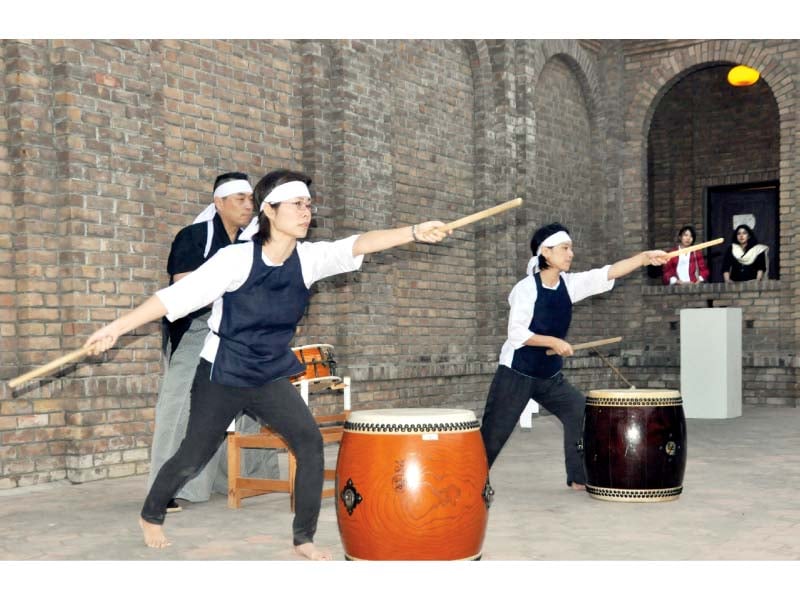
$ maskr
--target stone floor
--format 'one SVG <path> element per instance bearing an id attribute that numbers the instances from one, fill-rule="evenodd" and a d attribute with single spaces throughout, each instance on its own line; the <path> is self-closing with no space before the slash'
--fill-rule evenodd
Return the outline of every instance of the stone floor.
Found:
<path id="1" fill-rule="evenodd" d="M 800 408 L 745 407 L 743 416 L 732 420 L 687 420 L 688 457 L 683 493 L 677 501 L 645 504 L 605 502 L 564 487 L 560 424 L 552 417 L 537 417 L 532 429 L 517 429 L 492 470 L 492 483 L 496 492 L 483 548 L 483 560 L 471 573 L 488 572 L 513 581 L 523 576 L 518 567 L 504 575 L 506 568 L 525 560 L 525 573 L 546 579 L 544 571 L 555 578 L 556 591 L 564 582 L 583 587 L 588 581 L 576 576 L 573 561 L 580 561 L 580 572 L 602 577 L 605 564 L 614 572 L 630 568 L 628 561 L 636 561 L 633 570 L 640 575 L 655 566 L 657 574 L 701 564 L 707 574 L 716 561 L 746 561 L 732 569 L 733 563 L 717 565 L 735 576 L 753 570 L 789 569 L 793 580 L 800 574 L 800 503 L 797 493 L 800 483 Z M 273 494 L 245 500 L 242 510 L 228 510 L 225 497 L 216 494 L 209 503 L 187 505 L 182 512 L 168 516 L 166 530 L 174 545 L 161 551 L 143 546 L 136 519 L 144 496 L 145 476 L 72 485 L 64 482 L 0 492 L 0 561 L 0 570 L 29 569 L 39 561 L 63 561 L 49 564 L 56 572 L 92 569 L 92 561 L 148 561 L 148 571 L 159 568 L 149 561 L 185 561 L 216 561 L 207 568 L 226 570 L 225 561 L 250 574 L 246 561 L 285 561 L 280 573 L 309 573 L 310 563 L 297 561 L 290 545 L 291 515 L 286 494 Z M 316 542 L 332 549 L 336 560 L 344 560 L 332 498 L 324 500 Z M 114 568 L 129 574 L 132 565 L 115 563 Z M 335 446 L 328 449 L 328 462 L 335 462 Z M 427 567 L 415 562 L 414 573 L 425 572 Z M 443 571 L 460 573 L 464 565 Z M 758 587 L 759 597 L 771 597 Z M 348 572 L 341 563 L 336 573 Z M 668 569 L 661 561 L 675 561 Z"/>

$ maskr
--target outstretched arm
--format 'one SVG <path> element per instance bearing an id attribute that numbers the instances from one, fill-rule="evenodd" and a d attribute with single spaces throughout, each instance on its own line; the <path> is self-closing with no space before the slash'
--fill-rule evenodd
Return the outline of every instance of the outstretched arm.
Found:
<path id="1" fill-rule="evenodd" d="M 664 265 L 667 261 L 667 253 L 661 250 L 652 250 L 639 253 L 628 258 L 619 261 L 610 266 L 608 273 L 608 280 L 617 279 L 626 275 L 641 267 L 651 265 L 655 266 Z"/>
<path id="2" fill-rule="evenodd" d="M 446 225 L 439 221 L 430 221 L 418 225 L 384 230 L 375 230 L 360 234 L 353 246 L 353 256 L 357 256 L 377 252 L 405 244 L 414 241 L 429 243 L 437 243 L 453 232 L 441 229 Z"/>
<path id="3" fill-rule="evenodd" d="M 103 327 L 91 335 L 83 347 L 94 346 L 90 354 L 95 355 L 102 353 L 112 347 L 120 336 L 140 326 L 164 316 L 167 314 L 167 309 L 158 297 L 154 295 L 136 308 Z"/>

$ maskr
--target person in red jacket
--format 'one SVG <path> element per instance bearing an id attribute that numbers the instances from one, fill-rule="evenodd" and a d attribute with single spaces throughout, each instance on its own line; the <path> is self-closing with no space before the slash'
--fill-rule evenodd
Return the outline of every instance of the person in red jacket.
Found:
<path id="1" fill-rule="evenodd" d="M 701 250 L 696 251 L 671 258 L 663 267 L 662 274 L 662 280 L 665 285 L 682 284 L 693 284 L 708 281 L 709 273 Z M 678 231 L 678 246 L 674 247 L 671 251 L 691 246 L 695 243 L 696 235 L 694 227 L 690 225 L 685 225 Z"/>

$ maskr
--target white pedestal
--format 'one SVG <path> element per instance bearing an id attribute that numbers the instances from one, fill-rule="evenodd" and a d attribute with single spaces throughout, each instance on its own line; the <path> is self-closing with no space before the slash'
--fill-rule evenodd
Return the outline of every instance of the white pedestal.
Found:
<path id="1" fill-rule="evenodd" d="M 739 417 L 742 413 L 742 308 L 704 308 L 700 309 L 684 309 L 680 311 L 681 367 L 681 393 L 685 416 L 691 418 L 721 419 Z"/>

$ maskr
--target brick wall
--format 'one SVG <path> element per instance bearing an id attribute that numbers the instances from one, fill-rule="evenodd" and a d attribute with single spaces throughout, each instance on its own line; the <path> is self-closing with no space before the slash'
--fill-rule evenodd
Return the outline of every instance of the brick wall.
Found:
<path id="1" fill-rule="evenodd" d="M 302 66 L 292 42 L 240 42 L 46 40 L 2 43 L 4 62 L 4 130 L 9 132 L 3 147 L 3 210 L 9 210 L 7 259 L 8 313 L 2 313 L 4 380 L 76 348 L 90 331 L 136 305 L 166 283 L 165 264 L 172 237 L 209 202 L 212 179 L 222 170 L 246 170 L 256 177 L 277 166 L 298 167 L 302 149 L 301 100 L 296 94 Z M 156 323 L 133 332 L 102 360 L 88 360 L 64 370 L 61 377 L 43 380 L 13 395 L 4 387 L 0 426 L 3 454 L 0 488 L 68 478 L 75 482 L 147 471 L 154 404 L 160 378 L 160 336 Z"/>
<path id="2" fill-rule="evenodd" d="M 342 372 L 353 376 L 353 408 L 396 406 L 459 406 L 480 412 L 506 331 L 507 294 L 524 273 L 531 232 L 546 222 L 561 218 L 576 237 L 576 269 L 601 265 L 665 240 L 685 215 L 696 215 L 697 193 L 709 178 L 741 171 L 738 152 L 714 163 L 708 150 L 732 140 L 712 137 L 714 122 L 730 118 L 722 89 L 705 105 L 703 133 L 691 157 L 665 133 L 685 104 L 689 77 L 707 77 L 700 67 L 743 60 L 761 68 L 765 78 L 756 103 L 769 105 L 758 170 L 776 170 L 781 184 L 781 281 L 732 289 L 710 286 L 695 292 L 649 287 L 642 271 L 617 283 L 614 291 L 576 306 L 572 341 L 624 334 L 624 344 L 609 350 L 613 362 L 639 387 L 679 386 L 677 314 L 685 306 L 740 305 L 745 309 L 745 402 L 797 405 L 798 261 L 787 250 L 798 247 L 800 224 L 795 201 L 796 42 L 772 41 L 382 40 L 377 41 L 9 40 L 0 43 L 0 216 L 0 379 L 6 380 L 76 347 L 90 331 L 134 306 L 166 282 L 165 264 L 172 236 L 208 203 L 213 176 L 224 170 L 245 170 L 255 179 L 276 166 L 304 169 L 312 176 L 319 210 L 309 239 L 325 239 L 432 218 L 450 220 L 522 195 L 525 208 L 467 227 L 442 246 L 411 245 L 368 257 L 361 271 L 318 283 L 295 343 L 333 343 Z M 0 385 L 0 489 L 67 478 L 75 482 L 146 472 L 160 370 L 159 329 L 154 323 L 128 336 L 101 360 L 86 360 L 16 392 Z M 568 362 L 568 376 L 584 389 L 622 385 L 599 358 L 578 357 Z M 690 169 L 705 168 L 695 182 L 663 173 Z M 330 411 L 336 396 L 319 396 L 315 410 Z M 666 194 L 681 198 L 671 206 Z"/>

